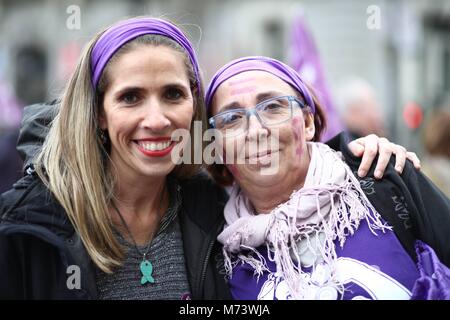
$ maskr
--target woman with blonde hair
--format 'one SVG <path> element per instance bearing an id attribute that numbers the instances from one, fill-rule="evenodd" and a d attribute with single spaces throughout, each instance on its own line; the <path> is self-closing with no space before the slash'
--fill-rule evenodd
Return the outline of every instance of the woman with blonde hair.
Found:
<path id="1" fill-rule="evenodd" d="M 223 206 L 227 199 L 227 193 L 199 171 L 200 165 L 186 164 L 175 165 L 171 157 L 172 151 L 179 147 L 194 148 L 198 137 L 191 133 L 191 140 L 173 141 L 172 134 L 177 130 L 193 130 L 193 122 L 205 120 L 202 85 L 196 55 L 188 39 L 175 25 L 165 20 L 144 17 L 125 20 L 103 30 L 87 45 L 57 107 L 54 107 L 54 118 L 41 151 L 39 143 L 50 121 L 49 105 L 27 108 L 18 149 L 26 154 L 27 174 L 0 198 L 0 298 L 133 299 L 221 299 L 230 297 L 224 276 L 221 246 L 216 239 L 223 225 Z M 388 149 L 379 160 L 386 163 L 392 151 L 388 143 Z M 378 149 L 378 140 L 375 141 L 368 150 Z"/>
<path id="2" fill-rule="evenodd" d="M 220 227 L 222 213 L 219 204 L 227 195 L 206 178 L 186 179 L 199 173 L 199 165 L 185 163 L 175 167 L 170 154 L 175 145 L 188 143 L 171 141 L 171 133 L 178 129 L 190 130 L 192 122 L 204 120 L 204 106 L 202 86 L 196 55 L 189 41 L 179 28 L 166 20 L 143 17 L 122 21 L 102 31 L 88 43 L 68 84 L 43 146 L 27 176 L 2 198 L 2 222 L 0 226 L 0 297 L 39 298 L 159 299 L 204 298 L 227 298 L 225 284 L 216 267 L 214 256 L 217 246 L 214 231 Z M 206 188 L 210 196 L 196 209 L 193 205 Z M 209 212 L 200 217 L 201 209 Z"/>

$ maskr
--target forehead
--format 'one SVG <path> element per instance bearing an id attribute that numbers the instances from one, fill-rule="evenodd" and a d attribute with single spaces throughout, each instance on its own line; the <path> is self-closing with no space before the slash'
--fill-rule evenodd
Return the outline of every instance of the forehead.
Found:
<path id="1" fill-rule="evenodd" d="M 177 81 L 188 81 L 187 72 L 185 64 L 185 58 L 183 54 L 173 49 L 166 46 L 140 45 L 121 55 L 114 60 L 108 68 L 108 73 L 111 85 L 125 85 L 130 82 L 137 81 L 144 81 L 147 83 L 158 81 L 162 79 Z"/>
<path id="2" fill-rule="evenodd" d="M 296 91 L 286 82 L 269 72 L 257 70 L 259 71 L 248 71 L 240 73 L 228 79 L 221 84 L 216 91 L 213 98 L 213 111 L 217 111 L 223 106 L 233 102 L 242 103 L 255 103 L 258 95 L 262 93 L 271 92 L 279 93 L 276 95 L 296 95 Z"/>
<path id="3" fill-rule="evenodd" d="M 238 87 L 252 86 L 256 86 L 257 88 L 284 91 L 286 91 L 286 94 L 291 94 L 295 93 L 291 86 L 287 83 L 278 77 L 269 72 L 256 70 L 254 71 L 248 71 L 240 73 L 228 79 L 221 84 L 218 89 L 227 89 L 232 90 Z"/>

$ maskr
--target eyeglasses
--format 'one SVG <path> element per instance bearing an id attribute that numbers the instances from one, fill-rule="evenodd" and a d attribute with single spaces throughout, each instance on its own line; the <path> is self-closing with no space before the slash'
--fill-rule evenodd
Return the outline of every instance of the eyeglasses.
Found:
<path id="1" fill-rule="evenodd" d="M 289 120 L 292 118 L 293 110 L 293 106 L 296 105 L 302 109 L 306 108 L 306 105 L 296 97 L 292 96 L 281 96 L 266 100 L 256 105 L 254 108 L 250 109 L 241 108 L 224 111 L 210 118 L 208 123 L 214 128 L 219 129 L 224 137 L 231 137 L 246 133 L 248 130 L 250 116 L 254 114 L 259 121 L 264 126 L 272 126 L 280 124 Z"/>

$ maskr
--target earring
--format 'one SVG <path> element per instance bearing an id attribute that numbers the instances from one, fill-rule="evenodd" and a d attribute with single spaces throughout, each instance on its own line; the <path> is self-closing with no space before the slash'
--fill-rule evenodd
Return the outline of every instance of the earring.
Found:
<path id="1" fill-rule="evenodd" d="M 99 129 L 99 134 L 98 132 L 99 138 L 100 140 L 103 145 L 105 145 L 107 143 L 107 139 L 106 130 Z"/>

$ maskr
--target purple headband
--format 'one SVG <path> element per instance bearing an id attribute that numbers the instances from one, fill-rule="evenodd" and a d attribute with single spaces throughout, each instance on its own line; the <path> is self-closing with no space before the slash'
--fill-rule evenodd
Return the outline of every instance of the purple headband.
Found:
<path id="1" fill-rule="evenodd" d="M 200 92 L 201 85 L 200 81 L 198 64 L 194 49 L 192 47 L 190 42 L 179 28 L 167 21 L 155 18 L 135 18 L 120 22 L 106 30 L 96 42 L 91 54 L 91 71 L 93 87 L 97 88 L 98 83 L 105 67 L 108 62 L 117 50 L 121 48 L 124 44 L 142 35 L 149 34 L 162 35 L 175 41 L 185 49 L 189 56 L 191 62 L 193 66 L 198 87 Z"/>
<path id="2" fill-rule="evenodd" d="M 209 110 L 213 97 L 218 87 L 226 80 L 240 73 L 248 71 L 266 71 L 276 76 L 290 85 L 303 95 L 306 101 L 306 104 L 311 107 L 313 113 L 315 113 L 315 106 L 311 95 L 308 89 L 300 77 L 299 74 L 290 67 L 279 61 L 268 57 L 260 56 L 251 56 L 237 59 L 230 62 L 221 68 L 213 77 L 207 88 L 205 96 L 205 103 L 207 110 Z"/>

